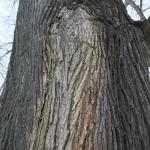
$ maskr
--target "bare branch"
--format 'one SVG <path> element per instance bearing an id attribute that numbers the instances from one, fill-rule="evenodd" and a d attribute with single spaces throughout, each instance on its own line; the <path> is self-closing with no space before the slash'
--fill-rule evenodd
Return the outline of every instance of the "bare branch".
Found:
<path id="1" fill-rule="evenodd" d="M 150 10 L 150 5 L 149 7 L 141 11 L 143 11 L 143 12 L 148 10 L 149 8 Z"/>
<path id="2" fill-rule="evenodd" d="M 13 42 L 7 42 L 9 43 L 4 43 L 0 45 L 0 47 L 2 47 L 13 44 Z"/>
<path id="3" fill-rule="evenodd" d="M 0 72 L 0 75 L 4 80 L 5 78 L 2 72 Z"/>
<path id="4" fill-rule="evenodd" d="M 140 0 L 140 10 L 142 10 L 143 2 L 143 0 Z"/>
<path id="5" fill-rule="evenodd" d="M 140 7 L 133 0 L 128 0 L 128 3 L 130 3 L 128 5 L 130 4 L 134 8 L 137 13 L 140 16 L 140 19 L 141 21 L 146 20 L 146 17 L 144 16 L 142 9 L 140 9 L 141 6 Z M 141 0 L 142 1 L 142 0 Z M 142 2 L 141 2 L 142 3 Z M 140 4 L 141 5 L 141 4 Z"/>
<path id="6" fill-rule="evenodd" d="M 0 61 L 7 55 L 13 50 L 8 50 L 6 53 L 1 56 L 0 57 Z"/>

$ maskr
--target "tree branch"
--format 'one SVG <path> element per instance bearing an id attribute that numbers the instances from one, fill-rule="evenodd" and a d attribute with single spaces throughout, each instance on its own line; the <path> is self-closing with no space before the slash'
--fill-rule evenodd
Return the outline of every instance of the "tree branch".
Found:
<path id="1" fill-rule="evenodd" d="M 143 2 L 143 0 L 140 0 L 140 10 L 142 10 Z"/>
<path id="2" fill-rule="evenodd" d="M 149 9 L 150 9 L 150 7 L 147 8 L 141 11 L 143 11 L 143 12 Z"/>
<path id="3" fill-rule="evenodd" d="M 0 61 L 7 55 L 13 50 L 8 50 L 6 53 L 1 56 L 0 57 Z"/>
<path id="4" fill-rule="evenodd" d="M 136 4 L 135 3 L 133 0 L 129 0 L 130 5 L 132 6 L 140 17 L 140 20 L 146 20 L 146 18 L 143 13 L 142 9 L 140 9 L 140 7 Z"/>
<path id="5" fill-rule="evenodd" d="M 136 11 L 139 16 L 141 21 L 146 20 L 146 18 L 143 13 L 142 7 L 143 3 L 143 0 L 140 0 L 140 6 L 139 6 L 132 0 L 125 0 L 125 7 L 128 7 L 126 6 L 131 5 L 135 11 Z"/>

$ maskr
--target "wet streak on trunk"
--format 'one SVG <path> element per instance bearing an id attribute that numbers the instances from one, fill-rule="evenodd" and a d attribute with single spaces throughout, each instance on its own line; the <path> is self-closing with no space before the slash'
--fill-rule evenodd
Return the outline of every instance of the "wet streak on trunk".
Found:
<path id="1" fill-rule="evenodd" d="M 30 1 L 20 0 L 15 32 L 13 51 L 7 75 L 6 86 L 2 94 L 2 99 L 0 103 L 0 149 L 5 150 L 89 150 L 148 150 L 150 146 L 150 95 L 149 82 L 147 78 L 147 73 L 146 60 L 148 48 L 140 30 L 134 26 L 130 19 L 126 14 L 124 6 L 120 0 L 105 0 L 98 1 L 94 0 L 79 2 L 80 1 L 66 0 L 62 1 L 56 0 Z"/>

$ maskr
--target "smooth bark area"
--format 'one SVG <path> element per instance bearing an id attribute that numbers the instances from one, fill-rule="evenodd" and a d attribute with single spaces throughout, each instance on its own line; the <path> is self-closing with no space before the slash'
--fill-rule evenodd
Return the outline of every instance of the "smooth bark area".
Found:
<path id="1" fill-rule="evenodd" d="M 44 0 L 40 1 L 36 0 L 20 0 L 15 32 L 13 49 L 6 81 L 6 86 L 3 91 L 0 103 L 0 150 L 149 150 L 150 146 L 150 86 L 147 71 L 147 62 L 149 54 L 148 42 L 145 40 L 142 32 L 127 15 L 125 8 L 121 0 L 85 0 L 81 1 L 77 0 Z"/>

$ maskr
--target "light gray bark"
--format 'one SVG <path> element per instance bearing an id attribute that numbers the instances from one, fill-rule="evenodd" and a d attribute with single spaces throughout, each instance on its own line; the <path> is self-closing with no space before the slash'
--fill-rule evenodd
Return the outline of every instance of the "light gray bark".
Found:
<path id="1" fill-rule="evenodd" d="M 54 0 L 32 1 L 21 0 L 20 2 L 17 20 L 12 54 L 6 82 L 6 88 L 2 96 L 0 103 L 0 149 L 3 150 L 149 150 L 150 144 L 150 88 L 147 76 L 146 56 L 148 49 L 140 29 L 136 27 L 127 15 L 121 0 L 103 0 L 99 1 L 93 0 L 80 2 L 71 0 L 65 1 Z"/>

